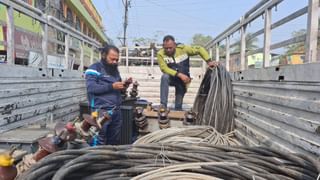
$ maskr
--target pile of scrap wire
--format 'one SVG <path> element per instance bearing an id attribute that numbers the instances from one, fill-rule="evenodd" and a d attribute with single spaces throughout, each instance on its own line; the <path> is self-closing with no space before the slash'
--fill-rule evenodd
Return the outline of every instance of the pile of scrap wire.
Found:
<path id="1" fill-rule="evenodd" d="M 125 145 L 119 146 L 99 146 L 76 150 L 67 150 L 56 152 L 47 156 L 36 164 L 23 174 L 17 179 L 30 180 L 44 180 L 48 179 L 59 180 L 73 179 L 86 180 L 96 180 L 115 179 L 119 180 L 132 179 L 139 180 L 166 179 L 237 179 L 250 180 L 254 179 L 259 180 L 263 179 L 272 180 L 278 179 L 285 180 L 316 180 L 320 172 L 320 162 L 309 156 L 300 154 L 293 154 L 272 149 L 267 147 L 217 146 L 204 143 L 183 145 L 175 144 L 156 144 Z"/>
<path id="2" fill-rule="evenodd" d="M 234 137 L 234 133 L 232 132 L 223 135 L 217 131 L 212 127 L 208 126 L 186 126 L 188 127 L 178 128 L 170 128 L 156 131 L 146 135 L 138 139 L 134 144 L 138 144 L 159 143 L 169 143 L 178 144 L 199 143 L 207 143 L 215 145 L 240 145 L 240 144 Z"/>
<path id="3" fill-rule="evenodd" d="M 233 105 L 232 82 L 229 74 L 223 66 L 219 65 L 218 67 L 211 69 L 209 68 L 206 72 L 199 89 L 193 106 L 193 110 L 197 115 L 196 124 L 201 125 L 209 125 L 215 127 L 220 133 L 224 134 L 232 131 L 234 126 L 233 111 Z"/>

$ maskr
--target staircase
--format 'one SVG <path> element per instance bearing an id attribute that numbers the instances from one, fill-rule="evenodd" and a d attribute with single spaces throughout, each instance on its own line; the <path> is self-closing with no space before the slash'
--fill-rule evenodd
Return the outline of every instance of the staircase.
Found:
<path id="1" fill-rule="evenodd" d="M 134 81 L 138 81 L 139 85 L 138 89 L 139 97 L 153 103 L 153 105 L 160 105 L 160 81 L 162 73 L 158 67 L 119 67 L 120 72 L 122 79 L 128 78 L 129 77 L 133 77 Z M 200 68 L 190 68 L 191 73 L 192 81 L 185 95 L 183 103 L 183 109 L 188 109 L 192 108 L 198 89 L 199 88 L 204 71 Z M 174 108 L 175 92 L 175 87 L 169 87 L 168 108 Z M 129 92 L 131 88 L 130 86 Z"/>

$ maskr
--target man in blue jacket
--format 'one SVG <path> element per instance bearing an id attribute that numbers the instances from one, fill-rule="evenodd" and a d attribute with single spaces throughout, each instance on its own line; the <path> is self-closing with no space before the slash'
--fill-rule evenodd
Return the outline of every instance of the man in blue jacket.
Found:
<path id="1" fill-rule="evenodd" d="M 101 61 L 97 62 L 93 64 L 86 70 L 85 74 L 88 97 L 89 101 L 92 111 L 98 111 L 100 116 L 105 112 L 109 111 L 113 109 L 113 112 L 111 117 L 111 121 L 105 123 L 102 129 L 99 133 L 98 138 L 98 145 L 107 144 L 115 145 L 119 144 L 120 136 L 120 131 L 122 124 L 122 120 L 120 110 L 120 105 L 122 101 L 121 96 L 121 90 L 125 89 L 125 84 L 121 80 L 120 74 L 118 70 L 119 50 L 116 46 L 108 46 L 103 48 Z"/>

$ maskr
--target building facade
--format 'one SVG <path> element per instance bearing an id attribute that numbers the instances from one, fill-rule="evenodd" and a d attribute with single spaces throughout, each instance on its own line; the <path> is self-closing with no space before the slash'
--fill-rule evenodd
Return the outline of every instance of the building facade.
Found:
<path id="1" fill-rule="evenodd" d="M 20 0 L 40 10 L 44 13 L 59 20 L 61 22 L 66 24 L 98 44 L 108 43 L 107 37 L 104 32 L 104 28 L 102 24 L 102 19 L 93 4 L 91 0 Z M 81 41 L 75 37 L 68 37 L 68 49 L 66 49 L 66 34 L 58 29 L 48 26 L 48 40 L 47 44 L 48 58 L 48 68 L 77 69 L 80 65 L 80 60 L 83 55 L 83 67 L 86 68 L 93 62 L 99 60 L 99 52 L 97 48 L 93 48 L 89 43 Z M 22 11 L 20 12 L 14 10 L 14 24 L 15 64 L 34 66 L 38 66 L 41 61 L 41 54 L 43 46 L 44 27 L 43 24 Z M 6 45 L 8 40 L 6 36 L 7 28 L 7 9 L 4 5 L 0 4 L 0 63 L 5 63 L 6 59 Z M 63 61 L 67 59 L 68 63 L 58 63 Z M 66 54 L 68 54 L 68 58 L 66 58 Z"/>

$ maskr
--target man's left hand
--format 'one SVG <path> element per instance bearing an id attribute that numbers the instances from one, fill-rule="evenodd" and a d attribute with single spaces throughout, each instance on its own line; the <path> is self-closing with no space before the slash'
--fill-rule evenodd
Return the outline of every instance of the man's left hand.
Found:
<path id="1" fill-rule="evenodd" d="M 128 88 L 129 86 L 133 81 L 132 77 L 130 77 L 124 81 L 124 84 L 125 88 Z"/>
<path id="2" fill-rule="evenodd" d="M 208 60 L 207 65 L 212 68 L 214 67 L 217 67 L 219 64 L 219 62 L 213 61 L 209 61 Z"/>

